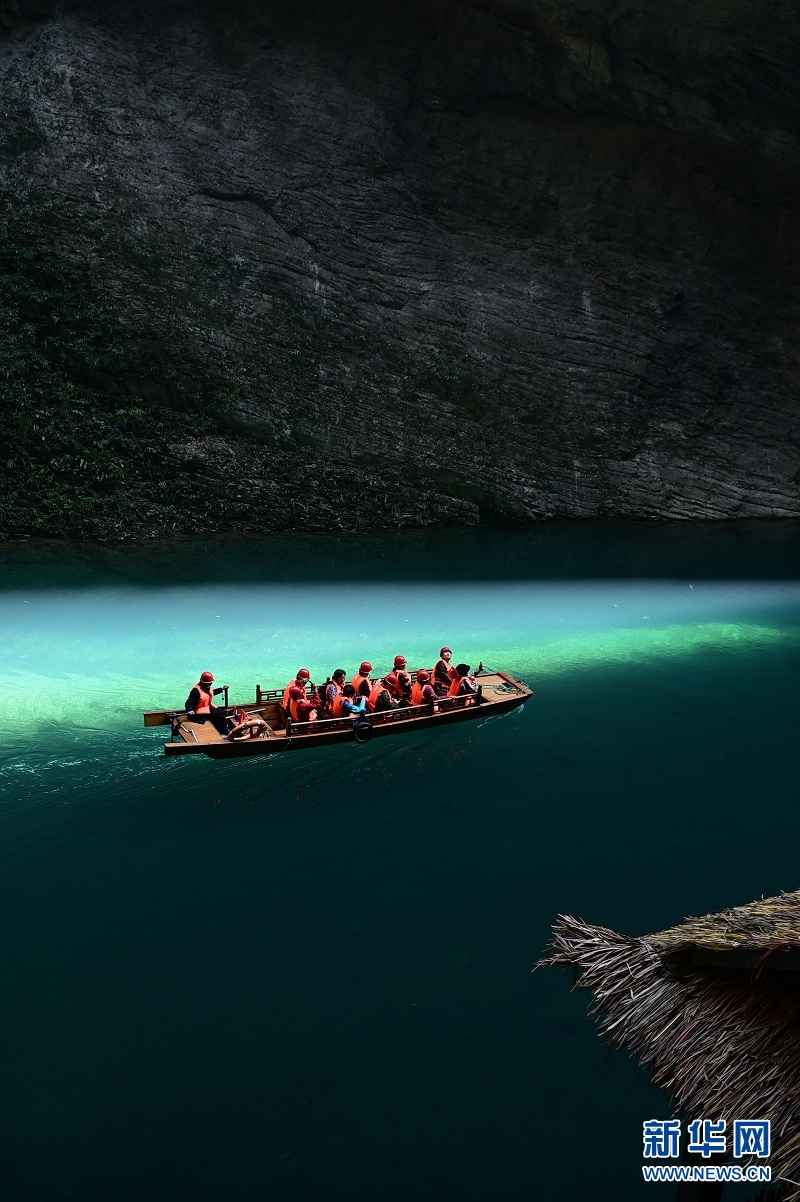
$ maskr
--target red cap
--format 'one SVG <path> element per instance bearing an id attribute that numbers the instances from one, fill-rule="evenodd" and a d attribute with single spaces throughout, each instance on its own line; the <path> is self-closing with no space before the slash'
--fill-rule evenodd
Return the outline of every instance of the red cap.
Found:
<path id="1" fill-rule="evenodd" d="M 203 683 L 211 683 L 215 681 L 214 675 L 209 671 L 203 671 L 200 677 L 200 681 Z"/>
<path id="2" fill-rule="evenodd" d="M 452 649 L 446 646 L 440 649 L 440 656 L 442 656 L 446 653 L 452 654 Z"/>
<path id="3" fill-rule="evenodd" d="M 310 679 L 310 671 L 305 668 L 301 668 L 297 674 L 297 679 Z"/>
<path id="4" fill-rule="evenodd" d="M 393 687 L 398 687 L 398 682 L 397 677 L 395 673 L 391 673 L 384 678 L 384 683 Z"/>
<path id="5" fill-rule="evenodd" d="M 305 697 L 305 691 L 301 686 L 295 685 L 290 688 L 289 693 L 290 698 L 297 699 Z"/>
<path id="6" fill-rule="evenodd" d="M 417 673 L 417 682 L 426 682 L 430 680 L 430 673 L 424 669 L 420 669 Z"/>
<path id="7" fill-rule="evenodd" d="M 373 667 L 371 663 L 367 661 L 363 661 L 360 666 L 359 673 L 363 675 L 367 674 L 372 671 Z"/>
<path id="8" fill-rule="evenodd" d="M 405 668 L 407 665 L 407 658 L 401 655 L 396 655 L 394 661 L 394 665 L 395 669 Z"/>

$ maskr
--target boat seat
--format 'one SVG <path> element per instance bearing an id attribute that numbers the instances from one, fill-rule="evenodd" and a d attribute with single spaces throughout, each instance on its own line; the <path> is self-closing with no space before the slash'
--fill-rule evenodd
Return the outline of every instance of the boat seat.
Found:
<path id="1" fill-rule="evenodd" d="M 208 721 L 204 722 L 194 722 L 187 718 L 184 721 L 184 725 L 193 732 L 198 743 L 218 743 L 224 741 L 224 737 L 217 731 L 212 722 Z"/>

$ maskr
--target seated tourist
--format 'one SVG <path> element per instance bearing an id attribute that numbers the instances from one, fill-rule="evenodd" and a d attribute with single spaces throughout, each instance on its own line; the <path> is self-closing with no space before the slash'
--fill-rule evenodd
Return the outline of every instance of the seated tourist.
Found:
<path id="1" fill-rule="evenodd" d="M 405 656 L 397 655 L 394 660 L 394 665 L 393 674 L 397 679 L 401 697 L 409 703 L 412 689 L 412 682 L 411 677 L 407 671 L 407 660 Z"/>
<path id="2" fill-rule="evenodd" d="M 332 714 L 334 718 L 354 716 L 365 712 L 367 705 L 367 697 L 357 698 L 353 684 L 345 684 L 333 703 Z"/>
<path id="3" fill-rule="evenodd" d="M 323 686 L 319 690 L 321 704 L 329 713 L 333 713 L 336 700 L 342 693 L 345 684 L 346 674 L 344 669 L 337 669 L 333 674 L 332 678 Z"/>
<path id="4" fill-rule="evenodd" d="M 307 699 L 304 688 L 299 685 L 289 687 L 289 714 L 294 722 L 302 723 L 316 721 L 318 714 L 317 709 L 311 701 Z"/>
<path id="5" fill-rule="evenodd" d="M 372 664 L 368 661 L 363 661 L 360 666 L 359 671 L 353 678 L 351 682 L 357 696 L 363 696 L 368 697 L 375 683 L 371 680 L 369 675 L 373 669 Z"/>
<path id="6" fill-rule="evenodd" d="M 449 694 L 451 685 L 456 678 L 456 669 L 451 663 L 452 650 L 445 646 L 440 649 L 440 658 L 434 667 L 432 684 L 437 696 L 445 696 Z M 480 674 L 483 670 L 483 663 L 481 660 L 475 674 Z"/>
<path id="7" fill-rule="evenodd" d="M 304 694 L 306 686 L 311 684 L 310 679 L 310 671 L 306 668 L 301 668 L 294 679 L 289 681 L 285 689 L 282 702 L 284 709 L 289 710 L 289 697 L 290 689 L 294 687 L 302 687 Z"/>
<path id="8" fill-rule="evenodd" d="M 445 646 L 440 649 L 440 657 L 433 669 L 433 677 L 432 686 L 437 696 L 443 696 L 448 695 L 455 671 L 450 662 L 453 650 Z"/>
<path id="9" fill-rule="evenodd" d="M 367 707 L 369 712 L 376 713 L 387 711 L 396 708 L 397 703 L 393 698 L 385 680 L 379 680 L 374 684 L 367 701 Z"/>
<path id="10" fill-rule="evenodd" d="M 451 683 L 449 691 L 449 696 L 453 697 L 474 695 L 477 691 L 477 686 L 474 678 L 471 674 L 470 666 L 465 664 L 459 664 L 455 669 L 455 675 Z"/>
<path id="11" fill-rule="evenodd" d="M 398 677 L 398 673 L 392 672 L 383 678 L 383 682 L 388 690 L 393 701 L 398 702 L 403 699 L 403 692 Z"/>
<path id="12" fill-rule="evenodd" d="M 424 669 L 420 669 L 417 673 L 416 681 L 412 688 L 410 699 L 411 705 L 414 706 L 425 704 L 436 699 L 436 694 L 433 687 L 430 682 L 430 673 Z"/>

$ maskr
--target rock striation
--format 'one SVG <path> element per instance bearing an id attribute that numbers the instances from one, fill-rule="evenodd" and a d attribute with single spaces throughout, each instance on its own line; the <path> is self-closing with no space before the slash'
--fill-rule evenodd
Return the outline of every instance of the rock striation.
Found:
<path id="1" fill-rule="evenodd" d="M 603 0 L 375 0 L 374 4 L 309 1 L 298 14 L 271 0 L 110 4 L 87 0 L 65 9 L 8 12 L 0 45 L 4 132 L 0 137 L 2 180 L 11 197 L 29 190 L 53 204 L 46 235 L 53 253 L 84 265 L 99 293 L 110 300 L 124 341 L 140 350 L 134 371 L 96 373 L 93 396 L 144 406 L 155 426 L 169 412 L 171 436 L 155 453 L 154 473 L 192 499 L 190 515 L 150 509 L 141 530 L 339 528 L 477 521 L 483 515 L 527 521 L 551 517 L 735 518 L 800 516 L 798 283 L 800 262 L 800 14 L 784 0 L 679 1 L 663 6 Z M 224 505 L 205 482 L 229 480 Z M 125 498 L 122 487 L 107 494 L 112 511 Z M 30 519 L 28 532 L 53 533 Z"/>

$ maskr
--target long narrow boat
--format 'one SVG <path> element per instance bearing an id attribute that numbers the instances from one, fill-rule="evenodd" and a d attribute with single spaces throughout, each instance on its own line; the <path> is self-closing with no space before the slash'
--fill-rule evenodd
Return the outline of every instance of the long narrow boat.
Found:
<path id="1" fill-rule="evenodd" d="M 263 690 L 257 684 L 255 702 L 229 707 L 228 712 L 243 711 L 248 718 L 262 720 L 243 736 L 232 741 L 220 734 L 210 722 L 191 721 L 185 711 L 163 710 L 146 712 L 143 719 L 146 727 L 167 725 L 171 728 L 171 739 L 164 744 L 164 755 L 200 754 L 219 759 L 278 752 L 354 741 L 365 742 L 373 737 L 401 733 L 503 713 L 524 704 L 533 693 L 529 688 L 505 671 L 482 672 L 477 678 L 478 690 L 475 696 L 444 698 L 415 707 L 402 707 L 391 711 L 344 718 L 320 718 L 313 722 L 292 722 L 282 707 L 283 690 Z"/>

